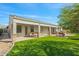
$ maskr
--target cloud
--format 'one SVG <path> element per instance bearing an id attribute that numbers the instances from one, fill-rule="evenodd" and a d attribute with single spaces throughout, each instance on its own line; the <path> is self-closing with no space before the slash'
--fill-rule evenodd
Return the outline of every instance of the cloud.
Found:
<path id="1" fill-rule="evenodd" d="M 37 20 L 38 20 L 49 23 L 53 24 L 57 24 L 57 19 L 58 21 L 57 17 L 53 16 L 43 16 L 31 14 L 20 14 L 16 13 L 13 15 L 15 15 L 27 18 L 31 18 Z"/>
<path id="2" fill-rule="evenodd" d="M 55 16 L 44 16 L 32 15 L 24 15 L 27 17 L 32 18 L 38 20 L 49 23 L 53 24 L 57 24 L 58 18 Z"/>
<path id="3" fill-rule="evenodd" d="M 27 18 L 31 18 L 39 20 L 46 22 L 46 21 L 50 23 L 54 23 L 55 22 L 56 23 L 55 19 L 56 20 L 57 19 L 56 16 L 44 16 L 33 14 L 26 14 L 24 12 L 24 14 L 16 12 L 18 13 L 14 12 L 16 11 L 14 6 L 14 8 L 6 5 L 4 4 L 5 5 L 1 4 L 0 5 L 1 9 L 0 7 L 0 20 L 3 20 L 3 19 L 6 20 L 8 19 L 8 17 L 10 14 L 20 16 Z M 16 4 L 17 8 L 20 9 L 28 10 L 26 9 L 28 8 L 32 10 L 37 10 L 35 9 L 43 7 L 41 8 L 47 8 L 51 10 L 55 8 L 60 8 L 60 7 L 53 5 L 55 4 L 51 4 L 43 3 L 42 5 L 40 4 L 42 6 L 38 7 L 40 6 L 37 4 L 32 4 L 34 3 L 30 4 L 26 3 L 28 4 Z M 7 21 L 3 23 L 9 22 Z M 22 10 L 22 11 L 23 11 L 24 10 Z M 32 12 L 33 12 L 34 11 L 32 11 Z M 2 22 L 3 22 L 4 21 L 2 21 Z"/>
<path id="4" fill-rule="evenodd" d="M 52 19 L 54 17 L 50 16 L 45 16 L 33 15 L 22 15 L 24 16 L 34 18 L 36 18 L 43 19 L 41 18 L 46 19 Z"/>
<path id="5" fill-rule="evenodd" d="M 0 14 L 0 20 L 4 20 L 4 21 L 0 21 L 0 23 L 4 23 L 7 24 L 9 20 L 8 16 L 9 18 L 9 15 L 12 15 L 21 16 L 26 18 L 30 18 L 42 21 L 54 24 L 56 24 L 57 18 L 58 17 L 52 16 L 43 16 L 32 14 L 25 14 L 15 13 L 4 11 L 4 13 L 2 14 Z M 6 20 L 7 21 L 5 21 L 5 20 Z"/>

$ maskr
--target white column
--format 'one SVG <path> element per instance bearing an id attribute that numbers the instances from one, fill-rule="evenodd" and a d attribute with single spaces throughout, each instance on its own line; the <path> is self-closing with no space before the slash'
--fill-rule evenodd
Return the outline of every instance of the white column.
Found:
<path id="1" fill-rule="evenodd" d="M 51 35 L 51 27 L 49 27 L 49 35 Z"/>
<path id="2" fill-rule="evenodd" d="M 27 26 L 27 34 L 30 34 L 30 30 L 31 30 L 30 26 Z"/>
<path id="3" fill-rule="evenodd" d="M 22 36 L 25 36 L 25 27 L 26 26 L 22 25 Z"/>
<path id="4" fill-rule="evenodd" d="M 60 31 L 59 27 L 56 27 L 56 32 L 60 32 Z"/>
<path id="5" fill-rule="evenodd" d="M 11 16 L 9 16 L 9 30 L 11 38 L 12 40 L 13 34 L 13 27 L 12 22 L 13 20 Z"/>
<path id="6" fill-rule="evenodd" d="M 17 26 L 15 22 L 13 22 L 13 35 L 17 33 L 16 32 L 17 28 L 16 29 Z"/>
<path id="7" fill-rule="evenodd" d="M 40 37 L 40 25 L 38 25 L 38 37 Z"/>
<path id="8" fill-rule="evenodd" d="M 61 31 L 63 31 L 62 27 L 61 26 Z"/>

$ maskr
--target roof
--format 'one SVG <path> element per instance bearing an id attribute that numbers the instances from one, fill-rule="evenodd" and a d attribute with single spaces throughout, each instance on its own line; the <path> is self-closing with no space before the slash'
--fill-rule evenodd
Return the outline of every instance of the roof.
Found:
<path id="1" fill-rule="evenodd" d="M 32 22 L 42 24 L 50 25 L 57 26 L 57 25 L 52 24 L 41 21 L 34 19 L 30 18 L 26 18 L 19 16 L 14 15 L 10 15 L 11 17 L 20 19 L 24 21 Z"/>

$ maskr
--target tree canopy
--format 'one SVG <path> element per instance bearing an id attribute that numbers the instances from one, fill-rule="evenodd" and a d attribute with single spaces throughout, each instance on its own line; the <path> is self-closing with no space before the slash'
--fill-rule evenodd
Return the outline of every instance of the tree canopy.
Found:
<path id="1" fill-rule="evenodd" d="M 58 22 L 61 27 L 65 29 L 67 29 L 74 33 L 79 33 L 79 4 L 73 4 L 69 6 L 65 6 L 65 7 L 61 9 L 61 12 L 59 16 L 59 22 Z"/>

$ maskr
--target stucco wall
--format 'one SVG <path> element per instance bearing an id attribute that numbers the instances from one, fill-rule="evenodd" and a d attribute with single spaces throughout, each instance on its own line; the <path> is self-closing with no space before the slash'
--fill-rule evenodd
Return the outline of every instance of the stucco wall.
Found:
<path id="1" fill-rule="evenodd" d="M 41 27 L 41 36 L 44 36 L 49 34 L 49 32 L 48 27 Z"/>

